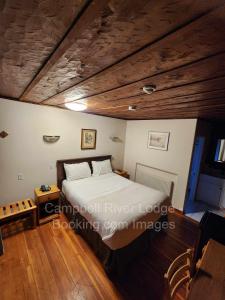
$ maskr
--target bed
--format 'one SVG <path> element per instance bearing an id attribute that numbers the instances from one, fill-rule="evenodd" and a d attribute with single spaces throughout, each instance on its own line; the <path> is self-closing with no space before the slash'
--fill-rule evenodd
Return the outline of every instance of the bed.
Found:
<path id="1" fill-rule="evenodd" d="M 107 273 L 119 275 L 123 273 L 127 266 L 135 257 L 146 252 L 149 247 L 153 235 L 159 227 L 160 222 L 165 221 L 166 216 L 161 214 L 170 204 L 170 197 L 163 192 L 142 185 L 131 181 L 114 173 L 110 173 L 94 177 L 95 176 L 72 181 L 67 181 L 64 169 L 64 163 L 69 164 L 87 162 L 92 170 L 91 161 L 111 160 L 111 156 L 100 156 L 94 157 L 57 161 L 57 176 L 58 186 L 62 191 L 62 209 L 68 218 L 72 227 L 87 241 L 101 261 Z"/>

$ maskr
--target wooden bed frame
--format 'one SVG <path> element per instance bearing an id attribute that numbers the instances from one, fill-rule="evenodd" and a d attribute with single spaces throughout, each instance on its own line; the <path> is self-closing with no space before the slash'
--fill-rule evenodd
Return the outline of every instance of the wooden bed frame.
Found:
<path id="1" fill-rule="evenodd" d="M 114 250 L 110 249 L 102 240 L 100 235 L 96 232 L 87 220 L 77 211 L 74 208 L 69 201 L 68 201 L 63 193 L 61 193 L 61 197 L 62 211 L 67 217 L 71 225 L 77 234 L 80 234 L 90 246 L 103 265 L 105 270 L 110 276 L 119 276 L 123 275 L 126 270 L 128 266 L 135 258 L 144 254 L 147 252 L 150 246 L 152 238 L 156 233 L 157 230 L 152 229 L 148 229 L 144 232 L 137 238 L 128 245 L 122 248 Z M 71 164 L 75 163 L 88 162 L 92 171 L 91 161 L 100 161 L 113 158 L 111 155 L 107 155 L 101 156 L 73 159 L 59 160 L 57 162 L 57 183 L 59 188 L 62 189 L 62 182 L 66 177 L 64 167 L 64 163 Z M 167 222 L 167 216 L 163 216 L 157 221 Z M 78 223 L 83 225 L 82 230 L 75 225 Z"/>

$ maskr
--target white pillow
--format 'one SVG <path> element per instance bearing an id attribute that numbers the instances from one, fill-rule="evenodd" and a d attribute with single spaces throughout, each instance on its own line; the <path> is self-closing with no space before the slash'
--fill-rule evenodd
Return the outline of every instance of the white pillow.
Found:
<path id="1" fill-rule="evenodd" d="M 88 163 L 86 162 L 82 162 L 84 163 L 72 164 L 64 164 L 65 174 L 66 172 L 66 177 L 68 181 L 71 181 L 84 178 L 91 177 L 91 170 Z"/>
<path id="2" fill-rule="evenodd" d="M 93 176 L 97 176 L 109 173 L 113 172 L 112 171 L 111 162 L 108 158 L 108 160 L 98 161 L 92 161 L 93 172 Z"/>

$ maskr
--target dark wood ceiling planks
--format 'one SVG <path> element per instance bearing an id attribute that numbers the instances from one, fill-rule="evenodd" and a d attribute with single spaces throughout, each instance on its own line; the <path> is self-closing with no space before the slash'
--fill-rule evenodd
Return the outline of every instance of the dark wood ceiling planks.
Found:
<path id="1" fill-rule="evenodd" d="M 123 108 L 127 110 L 127 105 L 134 105 L 138 107 L 139 110 L 141 107 L 152 106 L 171 105 L 174 103 L 186 101 L 186 97 L 193 97 L 194 100 L 196 96 L 196 102 L 199 95 L 203 100 L 206 99 L 207 95 L 211 93 L 214 97 L 219 94 L 222 99 L 224 94 L 225 90 L 225 77 L 222 78 L 209 80 L 207 82 L 203 82 L 187 85 L 189 86 L 183 86 L 166 90 L 158 91 L 151 95 L 146 95 L 146 94 L 138 96 L 132 97 L 128 99 L 109 101 L 92 102 L 88 102 L 89 104 L 89 108 L 93 110 L 96 109 L 102 110 Z M 208 89 L 206 85 L 206 84 L 208 84 Z M 224 88 L 220 88 L 223 86 Z"/>
<path id="2" fill-rule="evenodd" d="M 28 101 L 31 97 L 34 102 L 39 102 L 61 91 L 78 83 L 126 57 L 141 48 L 149 44 L 185 23 L 205 12 L 210 8 L 219 3 L 203 5 L 202 1 L 194 5 L 190 5 L 190 1 L 151 1 L 147 0 L 143 1 L 132 1 L 128 0 L 122 1 L 105 1 L 99 0 L 93 2 L 86 10 L 82 17 L 73 28 L 63 43 L 54 54 L 51 58 L 48 65 L 44 67 L 42 71 L 28 90 L 21 98 Z M 123 83 L 124 74 L 120 80 Z M 136 60 L 132 56 L 131 61 Z M 112 73 L 109 68 L 108 72 Z M 81 93 L 83 96 L 83 88 Z"/>
<path id="3" fill-rule="evenodd" d="M 0 11 L 0 95 L 8 97 L 19 98 L 27 86 L 61 40 L 81 10 L 85 3 L 84 1 L 78 0 L 57 1 L 53 0 L 46 1 L 42 0 L 38 1 L 34 0 L 1 0 Z"/>
<path id="4" fill-rule="evenodd" d="M 94 95 L 117 88 L 122 85 L 128 84 L 156 74 L 161 73 L 179 66 L 208 56 L 225 49 L 225 39 L 220 38 L 225 35 L 225 4 L 224 6 L 206 15 L 177 31 L 171 34 L 133 55 L 110 67 L 80 84 L 76 85 L 65 92 L 55 96 L 52 100 L 54 104 L 62 103 L 62 99 L 66 101 L 72 97 L 75 99 L 79 99 L 85 96 Z"/>
<path id="5" fill-rule="evenodd" d="M 40 0 L 8 0 L 0 3 L 0 96 L 28 102 L 63 107 L 65 103 L 77 100 L 85 101 L 88 105 L 87 113 L 91 113 L 127 119 L 194 118 L 225 118 L 225 0 L 196 0 L 159 0 L 155 1 L 143 0 L 98 0 L 94 1 L 70 0 L 66 1 Z M 143 94 L 142 87 L 146 84 L 153 84 L 157 86 L 157 91 L 151 95 Z M 127 111 L 128 105 L 137 105 L 137 111 Z"/>
<path id="6" fill-rule="evenodd" d="M 97 105 L 101 105 L 103 101 L 108 101 L 113 104 L 115 100 L 126 100 L 133 102 L 129 99 L 133 99 L 137 96 L 139 100 L 143 95 L 147 96 L 142 89 L 143 86 L 148 84 L 157 85 L 157 91 L 148 97 L 148 99 L 154 99 L 156 95 L 160 91 L 164 90 L 164 95 L 169 95 L 169 90 L 174 87 L 180 87 L 184 86 L 184 95 L 186 88 L 188 93 L 189 86 L 192 87 L 191 83 L 196 83 L 200 82 L 203 90 L 209 90 L 213 89 L 209 85 L 210 81 L 207 80 L 211 79 L 218 78 L 225 76 L 225 53 L 222 53 L 197 62 L 180 67 L 174 69 L 154 76 L 148 77 L 145 79 L 102 93 L 95 96 L 91 96 L 81 99 L 86 101 L 90 104 L 94 103 Z M 55 104 L 51 99 L 44 102 L 50 104 Z"/>

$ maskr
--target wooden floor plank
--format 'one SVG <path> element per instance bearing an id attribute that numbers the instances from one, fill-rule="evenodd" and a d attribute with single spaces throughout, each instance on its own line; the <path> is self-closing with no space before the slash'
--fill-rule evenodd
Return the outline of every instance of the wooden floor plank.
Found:
<path id="1" fill-rule="evenodd" d="M 52 270 L 55 278 L 58 285 L 61 297 L 66 299 L 70 299 L 72 296 L 76 287 L 77 282 L 75 278 L 70 274 L 59 249 L 57 244 L 54 239 L 49 239 L 49 235 L 51 235 L 51 230 L 50 226 L 51 222 L 45 226 L 40 226 L 40 237 L 42 242 Z"/>
<path id="2" fill-rule="evenodd" d="M 74 234 L 72 230 L 68 228 L 63 228 L 63 231 L 66 237 L 70 236 L 70 243 L 72 240 L 71 248 L 73 248 L 74 252 L 78 252 L 77 257 L 82 268 L 85 273 L 83 276 L 87 280 L 86 285 L 92 285 L 96 291 L 98 295 L 98 299 L 120 299 L 120 296 L 118 292 L 114 287 L 111 281 L 107 277 L 105 272 L 101 264 L 85 241 L 79 236 Z M 103 286 L 106 288 L 102 289 L 102 287 Z M 84 279 L 81 280 L 84 282 Z"/>
<path id="3" fill-rule="evenodd" d="M 100 262 L 94 254 L 90 247 L 88 245 L 84 240 L 83 238 L 78 235 L 75 235 L 74 232 L 67 228 L 65 228 L 66 234 L 69 235 L 77 250 L 79 249 L 80 258 L 85 269 L 87 269 L 91 267 L 94 279 L 96 284 L 101 287 L 103 285 L 107 288 L 103 291 L 107 293 L 104 295 L 104 299 L 120 299 L 121 296 L 113 284 L 110 280 L 105 280 L 106 276 L 107 276 Z"/>
<path id="4" fill-rule="evenodd" d="M 60 294 L 58 288 L 58 284 L 56 280 L 52 269 L 47 256 L 42 242 L 39 235 L 39 231 L 25 231 L 26 241 L 28 246 L 28 250 L 29 260 L 30 260 L 38 289 L 38 295 L 40 299 L 47 299 L 50 294 L 52 299 L 61 299 Z"/>
<path id="5" fill-rule="evenodd" d="M 105 273 L 101 264 L 85 241 L 70 228 L 66 226 L 68 223 L 65 217 L 61 216 L 58 220 L 42 225 L 33 230 L 25 231 L 4 240 L 5 250 L 5 254 L 0 257 L 0 280 L 1 300 L 36 299 L 42 300 L 50 299 L 97 300 L 101 299 L 108 300 L 145 300 L 149 299 L 158 300 L 162 299 L 163 295 L 164 285 L 163 276 L 169 265 L 176 256 L 185 251 L 186 248 L 194 246 L 197 236 L 198 228 L 196 224 L 183 216 L 175 213 L 169 215 L 169 221 L 175 223 L 175 228 L 166 230 L 157 234 L 154 238 L 151 246 L 147 254 L 141 257 L 137 258 L 129 268 L 124 278 L 118 279 L 111 281 Z"/>
<path id="6" fill-rule="evenodd" d="M 91 273 L 88 269 L 85 269 L 85 264 L 83 263 L 83 259 L 80 255 L 75 246 L 71 241 L 70 237 L 66 233 L 64 228 L 56 228 L 52 227 L 52 232 L 55 240 L 57 244 L 67 268 L 71 275 L 76 280 L 76 284 L 80 287 L 81 283 L 86 290 L 89 295 L 92 291 L 91 299 L 104 299 L 102 292 L 96 284 L 96 282 Z M 91 291 L 88 287 L 92 287 Z"/>

